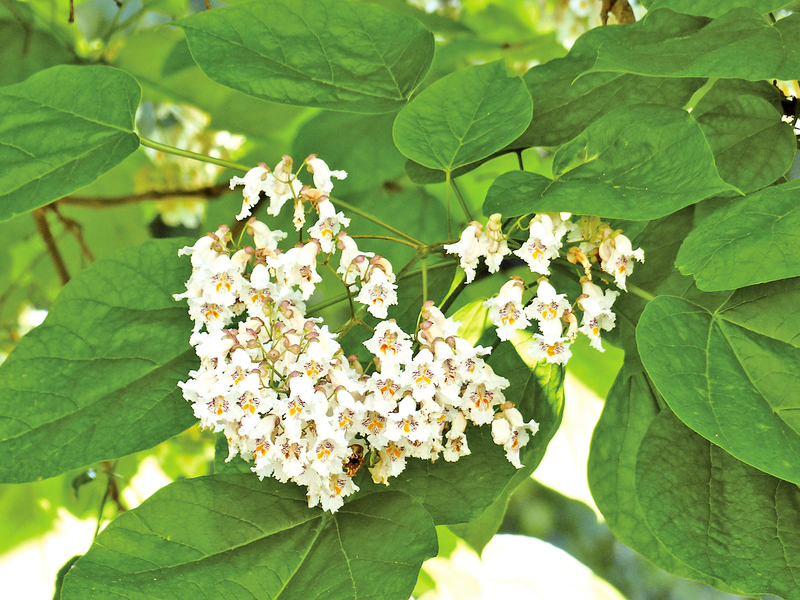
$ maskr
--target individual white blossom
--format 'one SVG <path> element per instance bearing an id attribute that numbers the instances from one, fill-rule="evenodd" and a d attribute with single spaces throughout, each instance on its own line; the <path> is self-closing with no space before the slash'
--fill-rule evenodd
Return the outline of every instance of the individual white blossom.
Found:
<path id="1" fill-rule="evenodd" d="M 524 289 L 524 283 L 520 278 L 514 277 L 502 286 L 497 297 L 491 298 L 483 303 L 489 310 L 489 317 L 497 329 L 497 334 L 500 340 L 509 340 L 516 330 L 528 328 L 531 324 L 526 317 L 522 302 L 522 296 Z"/>
<path id="2" fill-rule="evenodd" d="M 459 256 L 461 268 L 466 272 L 466 283 L 471 283 L 474 279 L 477 267 L 480 257 L 485 255 L 488 244 L 488 239 L 482 232 L 483 227 L 480 223 L 472 221 L 462 233 L 458 242 L 454 244 L 443 245 L 446 252 Z"/>
<path id="3" fill-rule="evenodd" d="M 622 289 L 626 291 L 626 278 L 633 272 L 634 264 L 634 259 L 639 262 L 644 262 L 644 251 L 640 248 L 633 250 L 630 240 L 622 234 L 611 237 L 601 244 L 599 248 L 599 253 L 602 260 L 601 264 L 603 271 L 614 276 L 616 284 Z"/>
<path id="4" fill-rule="evenodd" d="M 326 195 L 331 193 L 333 186 L 331 179 L 332 177 L 341 180 L 347 178 L 347 172 L 340 170 L 330 170 L 328 166 L 323 160 L 312 154 L 306 160 L 307 167 L 310 173 L 312 173 L 315 187 L 319 192 Z"/>
<path id="5" fill-rule="evenodd" d="M 560 223 L 555 223 L 549 214 L 541 214 L 529 224 L 529 238 L 514 254 L 523 259 L 528 265 L 531 271 L 543 275 L 549 275 L 549 265 L 552 260 L 557 258 L 562 244 L 560 240 L 567 229 L 563 226 L 559 228 Z"/>

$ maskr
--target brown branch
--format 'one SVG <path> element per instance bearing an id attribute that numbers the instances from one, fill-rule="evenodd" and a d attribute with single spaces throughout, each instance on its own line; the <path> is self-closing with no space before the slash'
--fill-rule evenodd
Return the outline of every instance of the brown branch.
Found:
<path id="1" fill-rule="evenodd" d="M 68 23 L 72 24 L 75 20 L 74 4 L 74 0 L 69 0 L 69 14 Z"/>
<path id="2" fill-rule="evenodd" d="M 602 25 L 607 25 L 609 13 L 613 14 L 619 24 L 629 24 L 635 22 L 636 20 L 633 10 L 627 0 L 602 0 L 601 17 Z"/>
<path id="3" fill-rule="evenodd" d="M 63 259 L 54 239 L 47 220 L 45 212 L 43 208 L 37 208 L 32 213 L 36 227 L 45 244 L 58 274 L 62 286 L 69 282 L 70 277 Z"/>
<path id="4" fill-rule="evenodd" d="M 80 246 L 82 254 L 87 257 L 90 262 L 94 262 L 94 258 L 93 254 L 86 243 L 83 234 L 83 226 L 77 221 L 62 215 L 59 210 L 57 204 L 54 203 L 46 207 L 54 212 L 66 231 L 73 235 Z"/>
<path id="5" fill-rule="evenodd" d="M 217 198 L 230 190 L 228 183 L 221 183 L 213 186 L 191 190 L 166 190 L 160 191 L 156 190 L 135 194 L 110 198 L 103 198 L 79 196 L 67 196 L 57 201 L 58 204 L 93 207 L 94 208 L 107 208 L 146 201 L 166 199 L 180 197 L 200 197 L 208 199 Z"/>

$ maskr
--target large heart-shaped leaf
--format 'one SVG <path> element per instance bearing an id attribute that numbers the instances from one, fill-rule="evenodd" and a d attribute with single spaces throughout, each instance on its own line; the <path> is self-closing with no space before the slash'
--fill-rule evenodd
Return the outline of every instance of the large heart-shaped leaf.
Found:
<path id="1" fill-rule="evenodd" d="M 689 429 L 668 411 L 664 411 L 651 424 L 639 447 L 636 472 L 636 492 L 648 526 L 673 555 L 711 577 L 715 577 L 748 595 L 775 594 L 785 598 L 797 598 L 800 593 L 800 577 L 795 566 L 800 562 L 800 547 L 796 544 L 800 531 L 800 491 L 797 486 L 750 467 Z"/>
<path id="2" fill-rule="evenodd" d="M 417 21 L 370 4 L 333 0 L 256 0 L 194 15 L 176 22 L 185 31 L 192 55 L 199 66 L 209 77 L 224 85 L 257 97 L 275 102 L 354 112 L 379 113 L 396 111 L 404 105 L 427 71 L 433 56 L 434 36 Z"/>
<path id="3" fill-rule="evenodd" d="M 647 10 L 651 11 L 661 8 L 668 8 L 680 13 L 700 16 L 717 17 L 736 7 L 746 7 L 754 10 L 761 14 L 766 14 L 781 8 L 788 4 L 787 0 L 726 0 L 722 3 L 717 0 L 654 0 Z"/>
<path id="4" fill-rule="evenodd" d="M 711 213 L 701 224 L 686 237 L 677 256 L 676 264 L 684 274 L 693 274 L 699 288 L 708 291 L 728 290 L 781 279 L 800 276 L 800 264 L 792 258 L 800 225 L 800 182 L 795 180 L 786 184 L 767 188 L 744 198 L 734 200 Z"/>
<path id="5" fill-rule="evenodd" d="M 509 145 L 513 148 L 524 148 L 534 146 L 558 146 L 572 139 L 605 114 L 623 106 L 652 103 L 677 107 L 682 107 L 706 80 L 701 78 L 664 78 L 641 76 L 622 73 L 592 73 L 578 77 L 592 66 L 598 48 L 613 35 L 613 28 L 596 28 L 587 32 L 578 39 L 566 57 L 552 60 L 533 67 L 524 74 L 523 79 L 535 106 L 534 116 L 528 128 L 519 138 Z"/>
<path id="6" fill-rule="evenodd" d="M 99 537 L 87 554 L 76 563 L 66 578 L 62 594 L 63 600 L 81 600 L 122 595 L 130 599 L 163 598 L 234 598 L 241 600 L 281 600 L 381 598 L 403 600 L 411 595 L 422 562 L 437 553 L 437 538 L 431 518 L 415 500 L 398 492 L 367 495 L 342 507 L 335 515 L 308 508 L 302 490 L 293 484 L 281 484 L 273 480 L 260 481 L 253 475 L 233 474 L 178 481 L 160 490 L 139 507 L 117 518 Z"/>
<path id="7" fill-rule="evenodd" d="M 45 478 L 101 460 L 117 458 L 150 447 L 190 427 L 195 418 L 176 385 L 197 362 L 187 340 L 192 327 L 185 308 L 171 298 L 181 290 L 188 275 L 186 262 L 177 256 L 177 249 L 188 240 L 155 240 L 98 261 L 77 275 L 59 294 L 44 323 L 26 335 L 0 368 L 0 451 L 4 458 L 0 465 L 0 482 L 22 482 Z"/>
<path id="8" fill-rule="evenodd" d="M 587 470 L 592 497 L 616 538 L 658 566 L 670 572 L 717 587 L 724 586 L 721 581 L 704 574 L 675 558 L 650 530 L 638 501 L 635 488 L 635 475 L 637 468 L 643 470 L 652 468 L 649 464 L 637 465 L 637 452 L 650 424 L 659 414 L 657 393 L 653 390 L 636 353 L 626 353 L 625 363 L 606 399 L 602 414 L 593 432 Z"/>
<path id="9" fill-rule="evenodd" d="M 139 140 L 133 129 L 134 115 L 142 93 L 136 81 L 127 73 L 110 67 L 61 65 L 36 73 L 22 83 L 0 88 L 0 178 L 0 220 L 38 208 L 92 182 L 138 148 Z"/>
<path id="10" fill-rule="evenodd" d="M 451 74 L 436 82 L 426 89 L 397 115 L 393 129 L 393 137 L 398 149 L 408 158 L 428 168 L 450 172 L 456 168 L 482 159 L 501 149 L 521 134 L 530 123 L 532 112 L 532 101 L 522 81 L 518 77 L 508 78 L 503 60 L 487 64 L 474 66 Z"/>
<path id="11" fill-rule="evenodd" d="M 716 194 L 736 190 L 719 177 L 712 152 L 697 122 L 686 112 L 679 109 L 655 105 L 635 105 L 614 110 L 593 123 L 582 133 L 559 149 L 554 158 L 553 169 L 556 178 L 542 190 L 545 182 L 541 175 L 520 171 L 512 171 L 497 178 L 488 191 L 486 201 L 491 206 L 511 205 L 516 213 L 527 205 L 527 212 L 569 212 L 632 220 L 647 220 L 659 218 Z M 534 194 L 540 191 L 538 199 Z"/>
<path id="12" fill-rule="evenodd" d="M 790 169 L 796 153 L 796 140 L 791 126 L 781 120 L 783 113 L 780 102 L 780 94 L 776 88 L 768 83 L 726 79 L 717 81 L 695 106 L 691 114 L 699 123 L 714 153 L 715 162 L 721 176 L 724 180 L 745 192 L 753 191 L 773 183 Z"/>
<path id="13" fill-rule="evenodd" d="M 588 72 L 610 71 L 662 77 L 713 77 L 745 79 L 752 81 L 772 79 L 795 79 L 800 77 L 800 53 L 796 52 L 793 41 L 800 35 L 800 15 L 793 14 L 772 25 L 757 11 L 751 8 L 740 7 L 732 9 L 716 19 L 683 15 L 666 8 L 651 11 L 639 22 L 625 27 L 613 28 L 613 35 L 598 49 L 595 62 Z"/>
<path id="14" fill-rule="evenodd" d="M 661 296 L 650 302 L 642 314 L 636 333 L 637 343 L 644 367 L 673 412 L 692 429 L 746 463 L 780 478 L 800 484 L 800 369 L 800 277 L 737 290 L 716 310 L 707 309 L 687 300 L 671 296 Z"/>

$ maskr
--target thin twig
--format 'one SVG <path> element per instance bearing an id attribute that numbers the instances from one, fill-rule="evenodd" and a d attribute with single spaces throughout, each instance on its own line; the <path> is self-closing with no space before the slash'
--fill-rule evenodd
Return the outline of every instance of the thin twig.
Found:
<path id="1" fill-rule="evenodd" d="M 81 249 L 82 254 L 91 262 L 94 262 L 94 256 L 86 243 L 84 238 L 82 225 L 76 220 L 63 216 L 60 212 L 57 205 L 54 203 L 47 206 L 57 217 L 67 231 L 74 236 Z"/>
<path id="2" fill-rule="evenodd" d="M 62 286 L 68 284 L 70 277 L 67 268 L 54 239 L 43 208 L 37 208 L 32 213 L 38 231 L 44 242 L 52 260 L 60 280 Z"/>
<path id="3" fill-rule="evenodd" d="M 102 198 L 78 196 L 67 196 L 57 201 L 59 204 L 81 206 L 96 208 L 110 208 L 126 204 L 180 197 L 202 197 L 208 199 L 217 198 L 230 191 L 228 183 L 220 183 L 215 185 L 191 190 L 153 190 L 137 194 L 107 198 Z"/>

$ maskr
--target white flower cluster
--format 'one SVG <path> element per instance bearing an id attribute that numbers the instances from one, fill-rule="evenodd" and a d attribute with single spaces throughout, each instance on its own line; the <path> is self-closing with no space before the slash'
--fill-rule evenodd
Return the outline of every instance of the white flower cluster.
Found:
<path id="1" fill-rule="evenodd" d="M 287 236 L 252 218 L 247 223 L 255 247 L 233 248 L 230 230 L 225 225 L 178 253 L 191 256 L 193 271 L 185 292 L 174 297 L 187 300 L 195 328 L 190 340 L 202 364 L 180 385 L 202 426 L 226 434 L 230 460 L 239 453 L 261 478 L 269 476 L 307 487 L 308 504 L 333 512 L 343 505 L 344 498 L 358 489 L 352 479 L 365 461 L 375 482 L 384 483 L 404 470 L 407 458 L 454 461 L 469 453 L 465 431 L 468 424 L 491 424 L 493 440 L 504 447 L 509 461 L 520 468 L 520 449 L 539 428 L 535 421 L 525 422 L 519 411 L 503 397 L 502 390 L 510 385 L 481 358 L 490 351 L 458 337 L 459 324 L 426 302 L 415 340 L 391 319 L 379 322 L 365 346 L 373 355 L 374 371 L 365 371 L 354 355 L 348 357 L 321 318 L 308 318 L 305 303 L 321 279 L 317 271 L 317 260 L 327 263 L 340 251 L 337 275 L 354 297 L 374 316 L 385 320 L 388 306 L 397 303 L 392 265 L 384 258 L 361 252 L 342 228 L 350 222 L 342 213 L 337 213 L 327 195 L 332 190 L 330 175 L 342 179 L 346 173 L 329 170 L 325 163 L 313 155 L 303 163 L 314 176 L 314 188 L 303 186 L 291 170 L 292 159 L 285 156 L 274 172 L 261 165 L 231 182 L 245 185 L 242 216 L 247 216 L 263 191 L 270 199 L 269 213 L 276 214 L 289 198 L 295 202 L 295 224 L 305 222 L 305 206 L 314 206 L 319 219 L 308 230 L 310 240 L 282 253 L 277 244 Z"/>
<path id="2" fill-rule="evenodd" d="M 629 239 L 596 217 L 582 217 L 580 223 L 574 223 L 558 214 L 535 214 L 528 224 L 529 237 L 513 254 L 524 260 L 532 273 L 548 276 L 550 262 L 559 256 L 565 235 L 567 242 L 579 244 L 565 252 L 568 262 L 583 265 L 584 275 L 581 279 L 582 293 L 574 303 L 584 314 L 579 327 L 572 305 L 563 294 L 558 294 L 545 277 L 540 277 L 535 297 L 527 305 L 523 305 L 524 281 L 516 275 L 502 286 L 497 296 L 484 302 L 501 341 L 510 339 L 515 331 L 527 329 L 536 320 L 540 332 L 533 334 L 528 351 L 533 358 L 564 365 L 571 356 L 570 345 L 579 331 L 588 336 L 592 347 L 602 352 L 600 332 L 613 329 L 616 317 L 611 308 L 619 292 L 608 289 L 604 290 L 592 281 L 592 264 L 599 264 L 601 271 L 613 276 L 618 287 L 626 291 L 626 278 L 633 272 L 634 260 L 644 262 L 644 254 L 641 248 L 633 250 Z M 497 271 L 503 255 L 513 253 L 508 248 L 508 240 L 500 228 L 501 215 L 495 214 L 490 217 L 487 230 L 491 235 L 484 234 L 479 223 L 473 222 L 464 230 L 458 243 L 444 246 L 447 252 L 458 255 L 467 275 L 467 284 L 474 279 L 479 259 L 484 256 L 490 273 Z"/>

